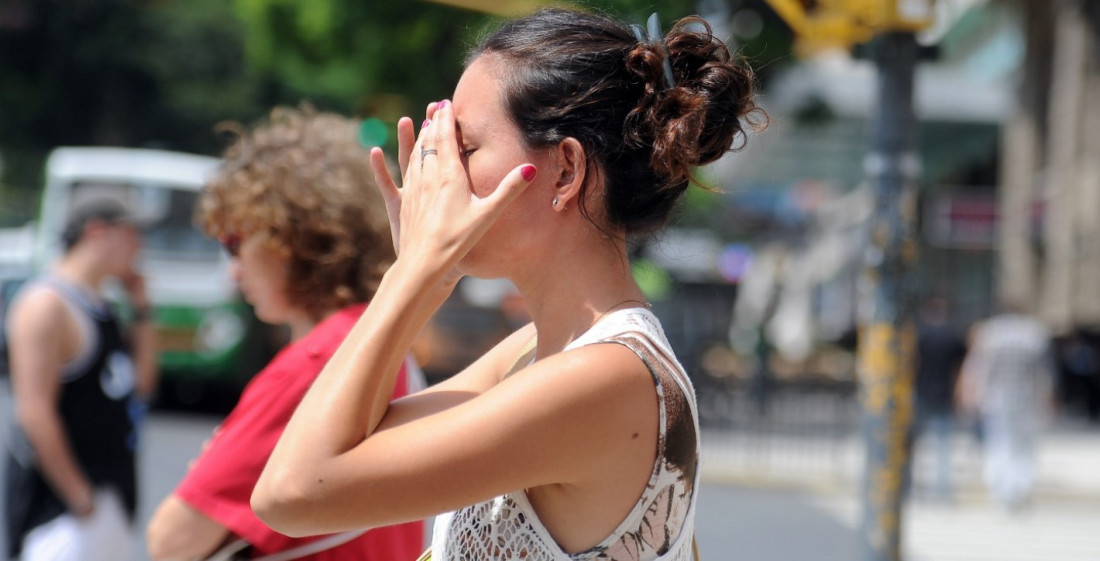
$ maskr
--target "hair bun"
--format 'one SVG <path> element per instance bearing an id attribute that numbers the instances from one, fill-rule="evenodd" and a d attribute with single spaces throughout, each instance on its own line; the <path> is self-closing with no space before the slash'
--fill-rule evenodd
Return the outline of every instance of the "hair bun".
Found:
<path id="1" fill-rule="evenodd" d="M 665 39 L 676 84 L 669 89 L 664 78 L 664 49 L 652 43 L 640 43 L 627 54 L 626 66 L 643 84 L 641 99 L 624 121 L 624 139 L 634 147 L 652 146 L 651 165 L 656 172 L 666 178 L 666 185 L 685 188 L 694 168 L 715 161 L 728 151 L 742 148 L 747 140 L 746 126 L 760 131 L 766 122 L 766 116 L 758 121 L 750 117 L 762 112 L 754 102 L 754 76 L 751 70 L 733 61 L 726 45 L 714 36 L 709 24 L 697 16 L 678 20 Z"/>

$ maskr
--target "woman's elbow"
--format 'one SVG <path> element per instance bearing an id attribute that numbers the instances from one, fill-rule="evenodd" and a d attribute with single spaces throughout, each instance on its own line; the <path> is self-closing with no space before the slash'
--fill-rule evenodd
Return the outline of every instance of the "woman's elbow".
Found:
<path id="1" fill-rule="evenodd" d="M 311 492 L 303 488 L 299 482 L 290 481 L 288 477 L 262 477 L 254 489 L 250 499 L 250 506 L 258 518 L 273 530 L 290 537 L 302 537 L 314 534 L 309 526 L 311 517 L 309 516 Z"/>

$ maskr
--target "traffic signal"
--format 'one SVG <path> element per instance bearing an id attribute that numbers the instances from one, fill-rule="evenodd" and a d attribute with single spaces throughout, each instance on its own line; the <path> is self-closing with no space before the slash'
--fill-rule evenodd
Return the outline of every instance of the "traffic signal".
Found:
<path id="1" fill-rule="evenodd" d="M 889 31 L 918 31 L 932 25 L 934 0 L 766 0 L 772 7 L 788 24 L 797 35 L 796 46 L 800 53 L 806 54 L 825 48 L 849 48 L 856 44 L 867 42 L 876 34 Z"/>

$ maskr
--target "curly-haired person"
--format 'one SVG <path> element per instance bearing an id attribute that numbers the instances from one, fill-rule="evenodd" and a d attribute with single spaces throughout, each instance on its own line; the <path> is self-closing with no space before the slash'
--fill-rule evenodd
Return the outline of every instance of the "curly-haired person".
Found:
<path id="1" fill-rule="evenodd" d="M 415 558 L 423 544 L 423 522 L 416 521 L 366 532 L 349 532 L 311 539 L 290 538 L 268 528 L 251 511 L 248 500 L 261 471 L 298 402 L 363 311 L 395 256 L 383 202 L 373 181 L 368 154 L 357 142 L 356 123 L 339 115 L 279 107 L 265 122 L 250 131 L 231 125 L 235 139 L 217 176 L 206 185 L 197 210 L 197 219 L 208 234 L 220 240 L 231 259 L 231 270 L 242 294 L 262 321 L 289 326 L 291 341 L 246 387 L 237 405 L 217 429 L 174 492 L 162 501 L 147 528 L 147 545 L 153 559 L 202 559 L 220 548 L 247 546 L 246 558 L 259 558 L 276 553 L 298 552 L 292 559 L 383 561 Z M 405 367 L 400 361 L 393 366 L 396 382 L 388 396 L 395 398 L 406 394 Z"/>

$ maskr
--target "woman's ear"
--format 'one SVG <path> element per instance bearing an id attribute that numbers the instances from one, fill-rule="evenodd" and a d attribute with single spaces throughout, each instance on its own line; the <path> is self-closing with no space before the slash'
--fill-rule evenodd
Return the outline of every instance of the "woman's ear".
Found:
<path id="1" fill-rule="evenodd" d="M 575 138 L 569 137 L 558 144 L 555 155 L 558 173 L 553 187 L 554 191 L 554 198 L 551 203 L 555 210 L 563 210 L 569 206 L 574 206 L 581 194 L 587 178 L 587 156 L 584 148 Z"/>

